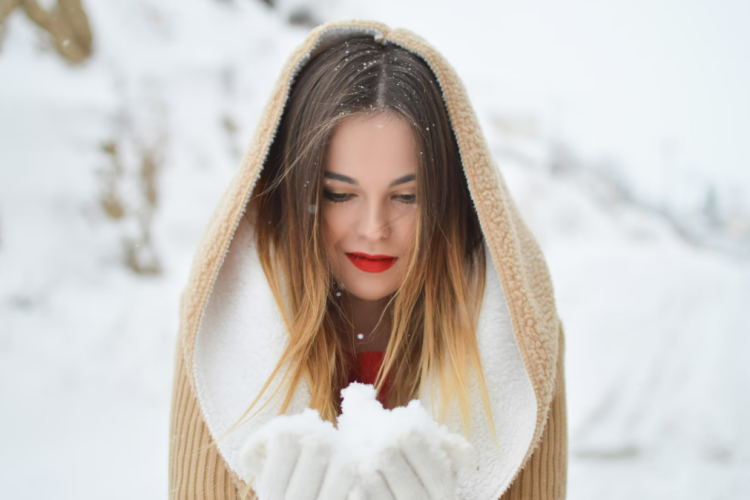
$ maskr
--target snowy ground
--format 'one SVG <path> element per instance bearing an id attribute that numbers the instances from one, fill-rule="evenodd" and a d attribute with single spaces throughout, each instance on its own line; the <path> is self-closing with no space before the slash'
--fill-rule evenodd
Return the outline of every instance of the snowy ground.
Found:
<path id="1" fill-rule="evenodd" d="M 83 67 L 72 69 L 41 47 L 39 32 L 18 12 L 10 17 L 0 55 L 0 390 L 0 480 L 8 499 L 81 498 L 84 485 L 91 498 L 166 498 L 169 403 L 178 300 L 200 232 L 233 171 L 284 60 L 307 30 L 288 26 L 258 2 L 101 1 L 85 3 L 95 32 L 96 56 Z M 665 219 L 595 189 L 585 177 L 550 173 L 550 148 L 540 135 L 520 139 L 502 119 L 487 72 L 461 70 L 513 195 L 548 257 L 568 340 L 567 364 L 570 446 L 569 498 L 716 498 L 737 499 L 750 497 L 750 431 L 742 424 L 750 420 L 750 311 L 750 262 L 686 243 Z M 155 157 L 158 200 L 150 205 L 140 172 L 144 155 Z M 126 266 L 128 251 L 140 262 L 159 266 L 159 275 L 138 275 Z M 108 189 L 114 189 L 125 211 L 119 218 L 101 208 Z M 423 33 L 440 48 L 451 46 L 453 36 Z M 143 240 L 142 223 L 151 213 L 151 241 Z"/>

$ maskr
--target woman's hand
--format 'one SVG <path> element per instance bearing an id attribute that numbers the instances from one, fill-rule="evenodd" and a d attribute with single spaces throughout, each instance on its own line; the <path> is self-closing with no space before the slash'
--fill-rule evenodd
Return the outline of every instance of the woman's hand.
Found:
<path id="1" fill-rule="evenodd" d="M 358 476 L 354 491 L 369 500 L 440 500 L 456 498 L 457 475 L 469 463 L 471 446 L 463 436 L 449 431 L 445 426 L 439 425 L 416 399 L 405 406 L 386 411 L 376 399 L 376 392 L 372 386 L 354 383 L 342 391 L 342 413 L 338 421 L 338 429 L 341 439 L 357 466 Z"/>
<path id="2" fill-rule="evenodd" d="M 366 498 L 376 500 L 451 500 L 456 498 L 456 486 L 457 474 L 461 467 L 467 460 L 467 444 L 463 437 L 456 434 L 448 434 L 444 436 L 431 435 L 416 427 L 403 435 L 398 442 L 384 448 L 377 456 L 374 470 L 361 475 L 360 484 Z"/>
<path id="3" fill-rule="evenodd" d="M 251 437 L 242 450 L 242 462 L 246 472 L 255 476 L 254 488 L 260 500 L 345 500 L 355 481 L 354 471 L 350 464 L 341 461 L 335 451 L 337 434 L 331 423 L 322 421 L 315 410 L 306 410 L 303 414 L 291 416 L 282 416 L 275 419 Z"/>
<path id="4" fill-rule="evenodd" d="M 241 452 L 244 471 L 255 476 L 254 488 L 260 500 L 455 500 L 458 473 L 468 463 L 471 447 L 464 437 L 437 424 L 417 400 L 412 401 L 408 406 L 386 411 L 376 399 L 374 387 L 354 383 L 342 392 L 344 399 L 337 429 L 329 422 L 322 421 L 316 411 L 309 409 L 298 415 L 277 417 L 253 435 Z"/>

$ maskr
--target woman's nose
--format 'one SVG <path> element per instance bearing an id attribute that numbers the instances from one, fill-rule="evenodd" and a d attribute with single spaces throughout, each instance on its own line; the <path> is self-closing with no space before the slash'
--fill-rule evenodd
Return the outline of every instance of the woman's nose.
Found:
<path id="1" fill-rule="evenodd" d="M 390 235 L 390 231 L 389 216 L 385 207 L 375 202 L 372 202 L 367 204 L 362 215 L 360 223 L 360 235 L 366 238 L 375 241 L 386 238 Z"/>

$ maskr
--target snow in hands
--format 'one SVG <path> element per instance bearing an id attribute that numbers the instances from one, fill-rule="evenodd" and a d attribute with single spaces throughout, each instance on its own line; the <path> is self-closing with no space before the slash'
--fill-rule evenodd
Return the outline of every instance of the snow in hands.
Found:
<path id="1" fill-rule="evenodd" d="M 466 439 L 434 421 L 418 400 L 411 401 L 407 406 L 386 411 L 377 400 L 374 386 L 353 383 L 342 391 L 342 410 L 337 429 L 329 422 L 323 421 L 316 410 L 308 409 L 300 414 L 279 416 L 251 435 L 241 452 L 243 473 L 255 477 L 253 485 L 260 500 L 358 500 L 362 499 L 389 500 L 451 500 L 456 498 L 457 475 L 470 461 L 471 446 Z"/>

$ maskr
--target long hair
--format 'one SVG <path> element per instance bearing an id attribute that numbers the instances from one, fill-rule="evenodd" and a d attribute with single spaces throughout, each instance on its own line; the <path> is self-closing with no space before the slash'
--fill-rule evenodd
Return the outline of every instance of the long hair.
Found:
<path id="1" fill-rule="evenodd" d="M 391 298 L 393 326 L 376 385 L 379 390 L 390 380 L 386 403 L 389 408 L 404 405 L 428 389 L 434 398 L 439 387 L 439 420 L 444 421 L 452 405 L 456 403 L 464 429 L 469 433 L 470 409 L 468 390 L 472 373 L 477 379 L 492 434 L 494 427 L 475 334 L 485 285 L 485 256 L 482 233 L 461 164 L 459 150 L 435 75 L 420 57 L 393 44 L 381 44 L 368 37 L 353 37 L 318 54 L 302 69 L 292 87 L 283 117 L 251 199 L 256 214 L 255 235 L 259 258 L 289 333 L 289 342 L 273 372 L 254 401 L 228 434 L 251 412 L 277 375 L 284 373 L 271 398 L 282 396 L 281 412 L 286 411 L 298 382 L 304 377 L 311 392 L 310 407 L 318 410 L 323 418 L 335 422 L 340 412 L 340 390 L 348 384 L 347 339 L 340 333 L 342 312 L 330 259 L 322 239 L 321 208 L 325 155 L 336 125 L 355 114 L 392 113 L 409 123 L 419 152 L 417 175 L 417 228 L 404 279 Z"/>

